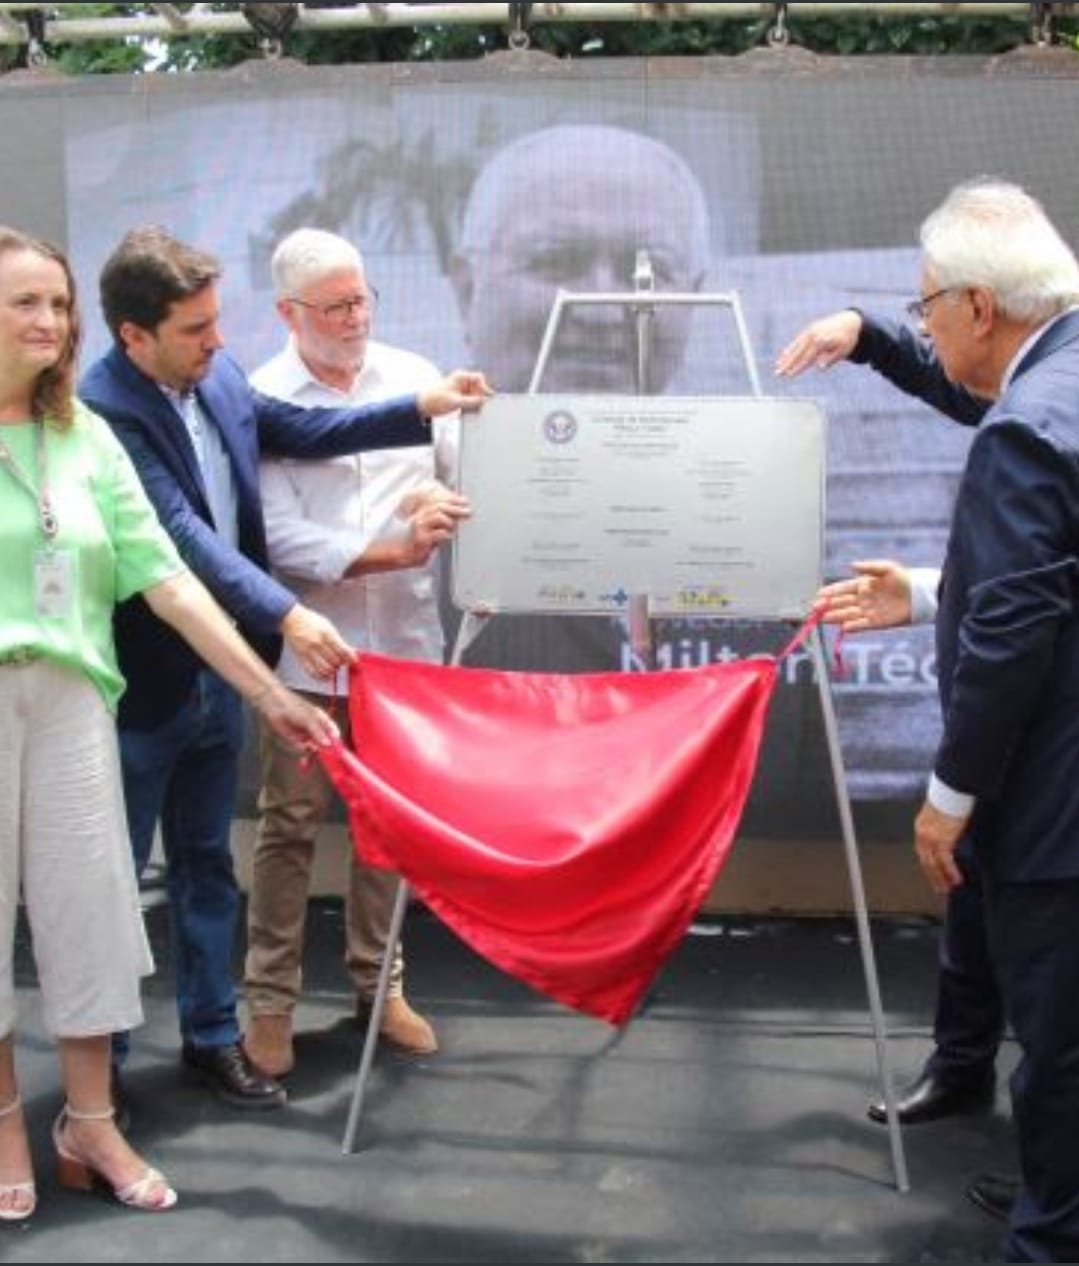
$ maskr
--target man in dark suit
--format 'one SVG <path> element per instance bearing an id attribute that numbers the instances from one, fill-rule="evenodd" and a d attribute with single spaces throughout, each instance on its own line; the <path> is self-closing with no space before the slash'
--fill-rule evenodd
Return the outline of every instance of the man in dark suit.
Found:
<path id="1" fill-rule="evenodd" d="M 312 675 L 326 678 L 348 662 L 352 653 L 329 621 L 305 607 L 269 574 L 258 475 L 259 452 L 292 457 L 332 457 L 365 449 L 430 443 L 430 417 L 475 405 L 489 392 L 482 375 L 458 372 L 416 396 L 353 409 L 303 409 L 257 394 L 235 362 L 219 352 L 217 260 L 154 227 L 129 232 L 104 266 L 100 300 L 115 346 L 87 372 L 80 393 L 87 404 L 109 422 L 130 455 L 159 516 L 188 564 L 269 662 L 275 662 L 283 639 Z M 157 823 L 161 823 L 172 924 L 183 1062 L 228 1102 L 243 1107 L 275 1107 L 285 1103 L 284 1088 L 255 1070 L 243 1051 L 231 973 L 239 901 L 229 845 L 243 727 L 240 698 L 201 661 L 137 598 L 119 609 L 116 624 L 117 651 L 128 686 L 118 717 L 126 805 L 137 872 L 145 868 Z M 126 1035 L 117 1035 L 114 1048 L 117 1065 L 126 1055 Z"/>
<path id="2" fill-rule="evenodd" d="M 991 1110 L 995 1101 L 996 1059 L 1004 1030 L 1004 1008 L 986 940 L 981 882 L 969 856 L 969 841 L 964 841 L 957 855 L 967 880 L 948 894 L 940 942 L 933 1049 L 921 1070 L 897 1093 L 896 1108 L 900 1124 L 913 1125 L 952 1115 Z M 934 361 L 931 347 L 904 326 L 847 309 L 819 319 L 798 333 L 780 354 L 775 365 L 779 376 L 794 376 L 809 368 L 827 369 L 843 360 L 866 364 L 906 392 L 919 396 L 947 417 L 964 425 L 978 425 L 991 403 L 948 381 L 944 374 L 919 372 Z M 858 580 L 839 582 L 829 597 L 850 600 L 850 623 L 835 617 L 850 632 L 933 620 L 936 610 L 935 581 L 919 603 L 920 588 L 900 565 L 884 559 L 855 564 Z M 877 1099 L 869 1104 L 868 1116 L 881 1124 L 887 1120 L 884 1101 Z"/>
<path id="3" fill-rule="evenodd" d="M 1079 263 L 1033 198 L 1012 184 L 984 181 L 958 187 L 922 225 L 923 295 L 911 306 L 933 343 L 932 353 L 903 342 L 876 323 L 870 363 L 890 362 L 893 382 L 927 399 L 958 386 L 994 402 L 977 430 L 959 488 L 940 586 L 936 626 L 943 731 L 925 803 L 915 821 L 915 852 L 934 890 L 948 894 L 964 882 L 956 851 L 964 839 L 982 879 L 988 947 L 1022 1057 L 1010 1084 L 1023 1180 L 1011 1209 L 1005 1253 L 1010 1261 L 1079 1261 L 1079 900 Z"/>

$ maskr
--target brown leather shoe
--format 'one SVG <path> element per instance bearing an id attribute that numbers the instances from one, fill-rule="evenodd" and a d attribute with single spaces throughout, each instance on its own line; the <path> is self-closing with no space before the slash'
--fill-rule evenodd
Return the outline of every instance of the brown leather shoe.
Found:
<path id="1" fill-rule="evenodd" d="M 182 1063 L 224 1101 L 233 1106 L 248 1109 L 274 1109 L 283 1107 L 287 1101 L 287 1091 L 276 1080 L 265 1075 L 253 1065 L 240 1041 L 218 1046 L 199 1046 L 189 1043 L 183 1043 L 181 1054 Z"/>
<path id="2" fill-rule="evenodd" d="M 249 1061 L 265 1076 L 276 1079 L 285 1076 L 295 1068 L 295 1059 L 292 1038 L 292 1014 L 257 1013 L 251 1015 L 243 1043 Z"/>
<path id="3" fill-rule="evenodd" d="M 397 996 L 386 1000 L 379 1037 L 400 1052 L 412 1055 L 430 1055 L 439 1051 L 438 1042 L 431 1024 L 411 1007 L 405 997 Z M 371 1002 L 361 999 L 357 1005 L 357 1020 L 363 1025 L 370 1020 Z"/>

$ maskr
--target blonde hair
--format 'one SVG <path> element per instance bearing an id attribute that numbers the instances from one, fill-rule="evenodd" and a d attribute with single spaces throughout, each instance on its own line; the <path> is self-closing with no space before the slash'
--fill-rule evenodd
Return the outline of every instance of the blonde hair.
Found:
<path id="1" fill-rule="evenodd" d="M 75 280 L 67 259 L 61 250 L 50 242 L 34 238 L 17 230 L 0 225 L 0 256 L 28 252 L 59 264 L 64 274 L 68 293 L 68 327 L 66 340 L 56 361 L 38 375 L 31 397 L 31 411 L 35 421 L 48 421 L 61 429 L 72 425 L 75 414 L 75 387 L 78 351 L 81 340 L 81 324 Z"/>

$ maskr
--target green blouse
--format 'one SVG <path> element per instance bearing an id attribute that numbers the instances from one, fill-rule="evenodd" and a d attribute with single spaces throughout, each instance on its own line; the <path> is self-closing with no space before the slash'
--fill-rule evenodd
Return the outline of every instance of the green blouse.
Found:
<path id="1" fill-rule="evenodd" d="M 114 711 L 125 686 L 116 661 L 112 622 L 114 605 L 185 570 L 176 549 L 159 522 L 127 454 L 104 421 L 79 404 L 73 426 L 60 432 L 48 424 L 44 429 L 47 475 L 51 504 L 60 526 L 53 547 L 71 554 L 74 598 L 63 616 L 39 616 L 34 609 L 35 557 L 44 546 L 36 498 L 0 462 L 0 663 L 6 653 L 27 649 L 85 673 L 101 692 L 110 710 Z M 35 488 L 39 486 L 33 422 L 0 426 L 0 437 Z"/>

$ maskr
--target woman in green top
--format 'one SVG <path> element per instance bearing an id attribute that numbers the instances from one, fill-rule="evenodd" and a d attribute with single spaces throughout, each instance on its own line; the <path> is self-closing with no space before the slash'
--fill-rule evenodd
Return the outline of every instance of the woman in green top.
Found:
<path id="1" fill-rule="evenodd" d="M 51 246 L 0 226 L 0 645 L 0 1221 L 22 1220 L 36 1205 L 31 1156 L 15 1077 L 13 952 L 17 905 L 21 893 L 30 927 L 46 1024 L 58 1041 L 66 1104 L 52 1129 L 60 1182 L 79 1189 L 101 1183 L 128 1206 L 154 1211 L 170 1208 L 177 1198 L 167 1181 L 129 1146 L 113 1120 L 110 1082 L 110 1034 L 142 1022 L 139 979 L 152 970 L 127 839 L 113 716 L 122 687 L 112 640 L 112 607 L 137 592 L 253 704 L 279 733 L 300 744 L 323 744 L 335 733 L 329 718 L 290 693 L 246 645 L 202 585 L 186 570 L 159 523 L 122 448 L 104 423 L 73 400 L 79 328 L 74 282 L 64 255 Z"/>

